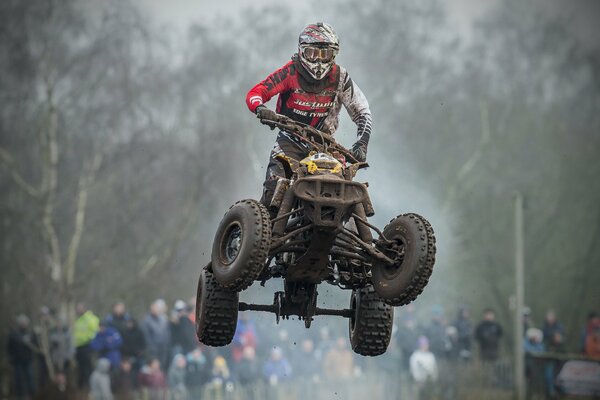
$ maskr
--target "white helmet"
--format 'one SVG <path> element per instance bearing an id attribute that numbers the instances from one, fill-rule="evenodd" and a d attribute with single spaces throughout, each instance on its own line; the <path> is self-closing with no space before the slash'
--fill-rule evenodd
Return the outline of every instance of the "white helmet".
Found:
<path id="1" fill-rule="evenodd" d="M 334 63 L 334 60 L 339 51 L 339 41 L 337 35 L 332 27 L 328 24 L 321 22 L 308 25 L 301 33 L 299 37 L 299 47 L 298 52 L 301 63 L 304 67 L 314 79 L 319 80 L 323 79 L 331 69 Z"/>

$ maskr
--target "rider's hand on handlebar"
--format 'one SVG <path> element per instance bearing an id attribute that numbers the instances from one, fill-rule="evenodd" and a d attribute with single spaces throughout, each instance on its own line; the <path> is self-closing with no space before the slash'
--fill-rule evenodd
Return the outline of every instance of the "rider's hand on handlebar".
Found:
<path id="1" fill-rule="evenodd" d="M 277 113 L 263 105 L 259 105 L 255 110 L 256 116 L 260 119 L 272 120 L 276 120 L 277 118 Z"/>
<path id="2" fill-rule="evenodd" d="M 361 141 L 357 141 L 353 146 L 351 152 L 354 157 L 360 162 L 364 162 L 366 161 L 367 151 L 367 145 Z"/>

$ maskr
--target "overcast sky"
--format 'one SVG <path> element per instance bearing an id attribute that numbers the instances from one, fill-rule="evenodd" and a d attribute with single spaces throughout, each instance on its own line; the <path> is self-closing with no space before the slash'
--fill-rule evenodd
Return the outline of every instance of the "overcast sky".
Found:
<path id="1" fill-rule="evenodd" d="M 144 9 L 156 18 L 159 22 L 166 23 L 185 29 L 191 23 L 197 21 L 209 21 L 219 16 L 234 16 L 241 10 L 248 7 L 261 7 L 271 5 L 287 5 L 292 9 L 307 7 L 307 2 L 296 2 L 277 0 L 221 0 L 217 1 L 207 0 L 134 0 Z M 452 0 L 447 2 L 452 19 L 458 29 L 465 30 L 474 18 L 478 17 L 498 0 Z M 318 16 L 318 10 L 314 10 L 314 14 Z"/>
<path id="2" fill-rule="evenodd" d="M 244 9 L 250 7 L 260 8 L 264 6 L 273 5 L 281 6 L 286 5 L 293 9 L 301 9 L 309 6 L 312 2 L 272 0 L 168 0 L 134 0 L 144 10 L 161 24 L 166 24 L 184 33 L 192 22 L 209 22 L 221 16 L 235 17 Z M 570 27 L 580 40 L 590 46 L 600 48 L 600 0 L 533 0 L 539 3 L 543 12 L 561 15 L 570 21 Z M 451 29 L 467 37 L 472 23 L 501 0 L 447 0 L 442 3 L 448 7 Z M 318 20 L 319 10 L 309 10 Z"/>

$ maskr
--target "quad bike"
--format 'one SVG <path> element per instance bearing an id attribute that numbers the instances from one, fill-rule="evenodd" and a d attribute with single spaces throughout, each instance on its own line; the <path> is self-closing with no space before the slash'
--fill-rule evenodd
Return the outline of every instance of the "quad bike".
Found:
<path id="1" fill-rule="evenodd" d="M 358 354 L 372 356 L 384 354 L 390 341 L 393 321 L 393 307 L 409 304 L 423 291 L 432 272 L 436 249 L 433 229 L 426 219 L 416 214 L 404 214 L 395 218 L 381 231 L 367 220 L 374 212 L 365 184 L 352 181 L 357 172 L 369 164 L 357 161 L 349 151 L 340 145 L 329 135 L 309 126 L 293 121 L 282 114 L 273 119 L 261 119 L 261 123 L 291 133 L 314 149 L 307 158 L 299 161 L 284 156 L 280 158 L 287 176 L 278 180 L 269 208 L 255 200 L 243 200 L 236 203 L 226 212 L 215 234 L 210 263 L 201 272 L 197 290 L 196 329 L 199 340 L 206 345 L 221 346 L 229 344 L 235 334 L 238 311 L 263 311 L 275 313 L 277 321 L 297 315 L 309 329 L 314 317 L 320 315 L 334 315 L 348 318 L 351 347 Z M 239 301 L 239 293 L 257 281 L 263 283 L 272 278 L 283 278 L 284 290 L 274 294 L 273 304 L 265 305 L 249 304 Z M 352 291 L 349 309 L 340 310 L 317 307 L 318 285 L 324 282 Z M 379 236 L 373 239 L 372 230 Z"/>

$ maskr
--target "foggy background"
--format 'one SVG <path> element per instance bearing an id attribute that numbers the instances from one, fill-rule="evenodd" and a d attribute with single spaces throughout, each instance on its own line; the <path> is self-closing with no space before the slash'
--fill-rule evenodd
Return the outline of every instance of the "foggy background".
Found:
<path id="1" fill-rule="evenodd" d="M 140 0 L 128 1 L 8 1 L 0 4 L 0 325 L 8 328 L 12 317 L 22 312 L 35 316 L 42 304 L 71 313 L 75 302 L 85 300 L 98 315 L 105 315 L 116 300 L 124 300 L 133 313 L 142 314 L 152 299 L 192 299 L 200 269 L 208 262 L 215 227 L 229 206 L 241 198 L 259 198 L 266 164 L 275 136 L 247 110 L 244 99 L 249 88 L 286 63 L 296 50 L 298 34 L 307 23 L 323 20 L 335 26 L 342 46 L 337 62 L 346 67 L 370 102 L 374 122 L 368 157 L 371 167 L 356 178 L 368 182 L 376 214 L 371 220 L 381 228 L 397 214 L 415 212 L 428 218 L 436 232 L 438 251 L 431 282 L 416 303 L 417 312 L 428 312 L 430 306 L 441 303 L 452 316 L 459 305 L 469 305 L 476 320 L 484 308 L 493 307 L 504 326 L 511 328 L 510 298 L 514 293 L 513 195 L 518 191 L 525 197 L 525 303 L 538 315 L 553 307 L 569 331 L 579 332 L 587 314 L 600 305 L 600 58 L 598 34 L 599 3 L 595 1 L 462 1 L 404 0 L 301 2 L 222 0 L 218 2 Z M 329 305 L 347 306 L 350 293 L 323 284 L 319 299 Z M 241 301 L 269 301 L 281 282 L 272 282 L 266 290 L 256 285 L 241 295 Z M 347 147 L 354 142 L 355 128 L 344 111 L 337 137 Z M 326 325 L 345 328 L 346 320 L 318 316 L 313 330 Z M 282 326 L 303 336 L 303 323 L 284 320 Z M 567 338 L 573 345 L 578 339 L 575 334 Z"/>

